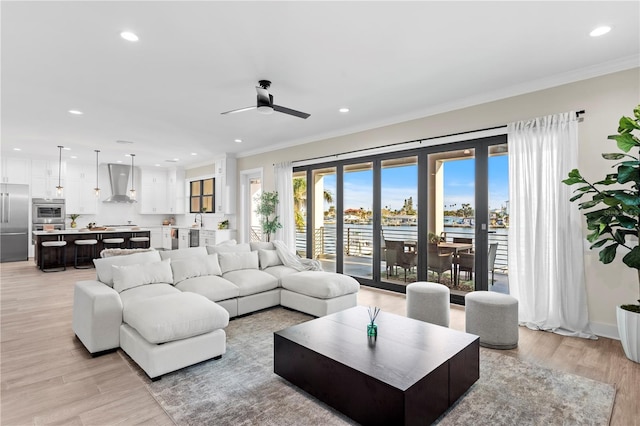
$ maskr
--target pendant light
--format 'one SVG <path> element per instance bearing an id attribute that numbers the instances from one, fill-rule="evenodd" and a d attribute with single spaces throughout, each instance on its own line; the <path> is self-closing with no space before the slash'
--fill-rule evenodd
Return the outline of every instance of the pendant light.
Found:
<path id="1" fill-rule="evenodd" d="M 135 154 L 130 154 L 131 158 L 131 177 L 132 175 L 131 183 L 132 181 L 130 192 L 130 198 L 135 200 L 136 196 L 136 192 L 134 188 L 134 160 Z"/>
<path id="2" fill-rule="evenodd" d="M 61 197 L 63 194 L 63 188 L 61 185 L 61 155 L 62 149 L 65 147 L 61 146 L 58 146 L 59 150 L 59 174 L 58 185 L 56 189 L 57 196 Z"/>
<path id="3" fill-rule="evenodd" d="M 94 189 L 95 194 L 96 198 L 100 196 L 100 190 L 98 182 L 99 182 L 99 176 L 98 178 L 99 172 L 99 163 L 98 158 L 100 150 L 94 150 L 96 154 L 96 186 Z"/>

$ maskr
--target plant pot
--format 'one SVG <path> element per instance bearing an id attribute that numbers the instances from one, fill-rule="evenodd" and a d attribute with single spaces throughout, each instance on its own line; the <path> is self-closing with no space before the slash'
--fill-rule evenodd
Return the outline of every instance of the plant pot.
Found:
<path id="1" fill-rule="evenodd" d="M 72 228 L 76 228 L 77 225 L 75 221 L 73 221 L 70 223 L 70 227 Z"/>
<path id="2" fill-rule="evenodd" d="M 617 306 L 616 311 L 618 330 L 623 348 L 626 356 L 631 360 L 637 363 L 640 363 L 640 314 L 622 309 L 620 306 Z"/>

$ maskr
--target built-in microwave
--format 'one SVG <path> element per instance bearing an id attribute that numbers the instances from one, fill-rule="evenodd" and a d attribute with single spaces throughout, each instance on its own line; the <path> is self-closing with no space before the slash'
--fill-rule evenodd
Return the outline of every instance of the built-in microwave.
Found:
<path id="1" fill-rule="evenodd" d="M 57 224 L 64 223 L 66 215 L 65 208 L 65 199 L 54 199 L 34 198 L 32 201 L 32 224 Z"/>

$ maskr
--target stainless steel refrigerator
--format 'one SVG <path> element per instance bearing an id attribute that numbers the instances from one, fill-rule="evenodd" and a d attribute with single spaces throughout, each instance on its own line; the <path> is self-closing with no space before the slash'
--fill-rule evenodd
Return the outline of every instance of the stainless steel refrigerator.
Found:
<path id="1" fill-rule="evenodd" d="M 17 184 L 0 184 L 0 262 L 23 261 L 28 259 L 29 238 L 28 233 L 29 199 L 29 186 Z"/>

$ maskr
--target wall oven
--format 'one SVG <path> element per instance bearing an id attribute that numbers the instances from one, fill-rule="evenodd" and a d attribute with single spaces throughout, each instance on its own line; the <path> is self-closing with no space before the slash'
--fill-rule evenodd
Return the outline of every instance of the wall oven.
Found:
<path id="1" fill-rule="evenodd" d="M 60 224 L 64 225 L 66 216 L 65 205 L 65 199 L 52 199 L 34 198 L 32 201 L 32 224 Z"/>

